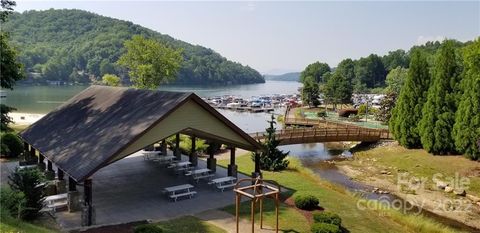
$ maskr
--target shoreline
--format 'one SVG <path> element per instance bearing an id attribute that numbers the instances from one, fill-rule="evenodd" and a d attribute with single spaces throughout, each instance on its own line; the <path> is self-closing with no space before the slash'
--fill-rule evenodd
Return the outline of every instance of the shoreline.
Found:
<path id="1" fill-rule="evenodd" d="M 437 215 L 448 220 L 454 221 L 469 227 L 480 229 L 480 207 L 477 203 L 472 203 L 468 198 L 455 195 L 446 195 L 443 190 L 437 190 L 429 188 L 415 189 L 413 193 L 408 190 L 403 190 L 402 186 L 390 180 L 394 174 L 384 174 L 382 168 L 377 166 L 364 164 L 362 167 L 357 167 L 352 164 L 353 162 L 349 160 L 335 164 L 339 171 L 351 179 L 362 184 L 372 186 L 380 190 L 387 191 L 391 194 L 415 206 L 421 210 L 424 210 L 432 214 Z M 410 177 L 417 179 L 411 173 Z M 373 172 L 380 175 L 372 175 Z M 422 180 L 420 184 L 425 185 Z M 373 149 L 369 148 L 366 152 Z M 353 160 L 356 159 L 354 154 Z M 362 164 L 362 160 L 358 163 Z M 378 168 L 382 171 L 378 172 Z"/>
<path id="2" fill-rule="evenodd" d="M 13 122 L 12 125 L 17 126 L 22 126 L 29 125 L 34 123 L 45 116 L 47 114 L 37 113 L 36 113 L 16 112 L 11 112 L 7 115 L 12 118 Z"/>

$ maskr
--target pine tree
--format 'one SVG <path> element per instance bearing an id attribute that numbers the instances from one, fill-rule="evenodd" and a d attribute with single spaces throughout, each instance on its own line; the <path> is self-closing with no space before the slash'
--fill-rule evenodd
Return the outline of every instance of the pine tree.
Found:
<path id="1" fill-rule="evenodd" d="M 464 153 L 470 158 L 474 160 L 480 160 L 480 78 L 480 37 L 472 44 L 464 48 L 463 60 L 464 64 L 462 89 L 463 93 L 459 103 L 455 118 L 455 123 L 453 129 L 453 136 L 457 150 L 460 152 Z"/>
<path id="2" fill-rule="evenodd" d="M 452 137 L 452 129 L 455 121 L 456 103 L 458 92 L 458 84 L 460 80 L 460 73 L 461 69 L 457 62 L 456 53 L 453 41 L 444 41 L 436 55 L 433 70 L 433 75 L 432 84 L 428 92 L 428 99 L 422 111 L 423 116 L 419 125 L 419 131 L 423 148 L 429 152 L 435 154 L 447 154 L 455 151 L 454 141 Z"/>
<path id="3" fill-rule="evenodd" d="M 282 170 L 288 167 L 289 161 L 285 159 L 288 156 L 289 152 L 284 152 L 278 149 L 279 143 L 280 145 L 280 140 L 277 140 L 275 134 L 276 130 L 275 125 L 276 124 L 274 115 L 272 113 L 271 120 L 267 122 L 271 125 L 266 130 L 267 133 L 265 134 L 266 138 L 264 144 L 265 149 L 260 155 L 260 168 L 263 170 L 273 171 L 277 171 Z"/>
<path id="4" fill-rule="evenodd" d="M 420 137 L 418 131 L 418 123 L 422 117 L 421 113 L 424 103 L 426 102 L 427 92 L 430 82 L 429 68 L 426 54 L 422 51 L 418 49 L 412 51 L 411 59 L 407 77 L 401 91 L 396 105 L 392 112 L 392 116 L 390 120 L 390 128 L 398 142 L 402 145 L 408 148 L 417 148 L 421 146 Z"/>

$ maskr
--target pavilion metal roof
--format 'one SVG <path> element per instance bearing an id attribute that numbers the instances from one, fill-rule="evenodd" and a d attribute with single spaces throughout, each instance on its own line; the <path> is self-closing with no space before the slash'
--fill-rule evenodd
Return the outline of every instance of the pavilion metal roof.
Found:
<path id="1" fill-rule="evenodd" d="M 108 164 L 108 162 L 146 132 L 167 117 L 185 102 L 193 100 L 218 119 L 219 123 L 227 125 L 250 144 L 252 150 L 260 149 L 260 145 L 252 138 L 193 93 L 168 92 L 115 87 L 91 86 L 69 100 L 23 131 L 20 135 L 22 139 L 40 152 L 48 159 L 78 182 L 82 181 L 99 169 Z M 186 128 L 188 128 L 188 122 L 184 122 Z"/>

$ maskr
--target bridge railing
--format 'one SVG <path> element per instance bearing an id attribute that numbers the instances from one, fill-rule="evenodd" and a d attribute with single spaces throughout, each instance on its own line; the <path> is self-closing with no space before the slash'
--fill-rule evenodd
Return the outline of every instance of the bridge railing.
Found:
<path id="1" fill-rule="evenodd" d="M 390 137 L 388 130 L 378 129 L 372 129 L 357 127 L 355 128 L 307 128 L 287 129 L 283 129 L 276 132 L 276 137 L 280 140 L 305 139 L 306 141 L 310 140 L 314 140 L 315 138 L 322 139 L 326 139 L 335 140 L 335 138 L 343 140 L 350 138 L 355 139 L 359 139 L 363 138 L 367 139 L 378 138 L 378 140 L 383 139 L 389 139 Z M 258 140 L 264 140 L 266 132 L 257 132 L 249 135 Z"/>

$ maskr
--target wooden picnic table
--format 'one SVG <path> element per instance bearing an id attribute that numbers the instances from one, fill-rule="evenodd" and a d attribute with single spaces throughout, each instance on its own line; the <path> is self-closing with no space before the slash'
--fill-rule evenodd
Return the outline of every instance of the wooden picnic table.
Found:
<path id="1" fill-rule="evenodd" d="M 164 188 L 164 190 L 168 195 L 168 196 L 176 202 L 179 197 L 187 196 L 190 198 L 192 198 L 196 193 L 196 191 L 192 191 L 190 190 L 194 188 L 194 186 L 190 184 L 184 184 L 180 185 Z"/>
<path id="2" fill-rule="evenodd" d="M 235 181 L 236 183 L 237 178 L 230 176 L 226 176 L 228 177 L 225 177 L 214 179 L 209 182 L 209 184 L 213 184 L 219 189 L 223 192 L 225 188 L 227 188 L 235 186 Z"/>
<path id="3" fill-rule="evenodd" d="M 198 183 L 200 179 L 208 178 L 206 179 L 208 179 L 214 176 L 214 174 L 210 174 L 211 170 L 207 168 L 202 168 L 204 169 L 199 169 L 190 171 L 187 175 L 191 175 L 194 180 Z"/>

